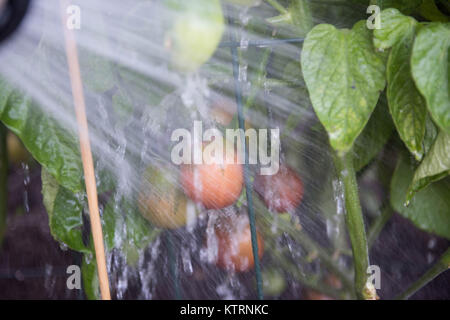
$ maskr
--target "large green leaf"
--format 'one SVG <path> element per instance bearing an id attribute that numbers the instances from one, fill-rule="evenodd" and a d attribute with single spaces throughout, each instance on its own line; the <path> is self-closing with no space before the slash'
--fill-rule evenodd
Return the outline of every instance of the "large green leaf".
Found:
<path id="1" fill-rule="evenodd" d="M 356 171 L 360 170 L 364 167 L 379 153 L 390 137 L 393 131 L 394 127 L 389 115 L 386 99 L 385 95 L 382 95 L 368 123 L 360 135 L 355 142 L 353 150 L 354 154 L 354 166 Z"/>
<path id="2" fill-rule="evenodd" d="M 396 9 L 387 9 L 380 12 L 381 22 L 381 29 L 375 29 L 373 33 L 374 37 L 374 46 L 378 49 L 386 49 L 390 48 L 405 37 L 405 35 L 409 34 L 415 30 L 417 22 L 413 17 L 406 16 L 401 13 Z"/>
<path id="3" fill-rule="evenodd" d="M 380 94 L 385 85 L 385 66 L 381 58 L 374 50 L 371 39 L 371 33 L 366 27 L 364 21 L 359 21 L 351 30 L 345 29 L 340 30 L 331 25 L 323 24 L 314 27 L 308 35 L 304 43 L 301 60 L 303 74 L 315 112 L 329 134 L 330 142 L 333 148 L 340 151 L 348 151 L 368 121 L 375 107 Z"/>
<path id="4" fill-rule="evenodd" d="M 36 160 L 52 174 L 61 185 L 74 192 L 78 192 L 82 190 L 82 170 L 79 150 L 75 134 L 61 127 L 49 114 L 45 112 L 29 98 L 20 92 L 12 91 L 8 97 L 6 104 L 0 112 L 0 120 L 12 131 L 19 136 L 25 146 Z"/>
<path id="5" fill-rule="evenodd" d="M 401 138 L 409 150 L 417 160 L 421 160 L 424 154 L 423 145 L 423 141 L 425 134 L 427 109 L 425 100 L 417 89 L 410 73 L 410 60 L 414 38 L 414 29 L 412 28 L 400 41 L 393 46 L 388 60 L 387 69 L 387 93 L 389 109 L 398 132 Z"/>
<path id="6" fill-rule="evenodd" d="M 13 90 L 13 89 L 1 76 L 0 79 L 0 115 L 2 114 L 7 104 L 9 96 L 10 96 Z"/>
<path id="7" fill-rule="evenodd" d="M 406 196 L 409 184 L 410 184 L 414 174 L 414 167 L 406 162 L 405 158 L 401 158 L 394 173 L 391 183 L 390 198 L 392 207 L 399 213 L 413 222 L 418 227 L 423 230 L 434 233 L 445 238 L 450 239 L 450 181 L 447 179 L 429 185 L 417 193 L 414 198 L 410 201 L 408 206 L 405 205 Z"/>
<path id="8" fill-rule="evenodd" d="M 83 79 L 83 84 L 90 90 L 94 92 L 101 93 L 109 90 L 115 86 L 117 81 L 112 61 L 107 58 L 107 53 L 114 50 L 108 38 L 110 31 L 103 16 L 105 13 L 98 10 L 83 10 L 83 24 L 88 25 L 97 31 L 91 34 L 93 35 L 91 41 L 95 41 L 95 47 L 87 47 L 80 46 L 79 51 L 80 69 Z M 104 51 L 101 52 L 94 52 L 98 47 L 99 48 Z"/>
<path id="9" fill-rule="evenodd" d="M 416 171 L 412 182 L 408 192 L 407 200 L 409 200 L 413 197 L 415 193 L 424 188 L 433 182 L 441 179 L 450 174 L 450 134 L 441 131 L 438 135 L 432 147 Z"/>
<path id="10" fill-rule="evenodd" d="M 420 29 L 414 43 L 411 61 L 412 74 L 418 89 L 425 98 L 429 110 L 436 124 L 442 129 L 450 134 L 450 65 L 449 61 L 450 57 L 449 53 L 450 41 L 450 24 L 438 23 L 432 23 Z"/>
<path id="11" fill-rule="evenodd" d="M 91 254 L 83 254 L 83 259 L 81 269 L 82 276 L 83 282 L 83 288 L 87 299 L 92 300 L 99 300 L 101 297 L 99 286 L 97 267 L 95 257 Z"/>
<path id="12" fill-rule="evenodd" d="M 410 14 L 416 10 L 422 3 L 423 0 L 371 0 L 371 4 L 373 4 L 378 5 L 381 9 L 394 8 L 399 9 L 402 13 L 406 14 Z"/>
<path id="13" fill-rule="evenodd" d="M 154 228 L 151 224 L 138 213 L 133 205 L 125 200 L 118 204 L 115 199 L 111 199 L 106 206 L 102 216 L 103 232 L 107 249 L 110 250 L 114 248 L 120 249 L 127 258 L 128 264 L 133 266 L 137 263 L 141 250 L 145 249 L 150 243 L 154 241 L 161 231 L 161 229 Z M 115 238 L 120 238 L 123 240 L 120 243 L 116 242 Z M 121 231 L 125 231 L 125 233 L 118 235 Z M 125 223 L 125 229 L 123 227 Z"/>
<path id="14" fill-rule="evenodd" d="M 42 187 L 43 201 L 49 217 L 49 225 L 52 236 L 57 240 L 62 242 L 72 249 L 81 252 L 90 253 L 91 249 L 86 246 L 83 241 L 82 232 L 83 221 L 82 217 L 83 211 L 83 203 L 79 196 L 59 185 L 57 181 L 44 169 L 42 169 Z"/>

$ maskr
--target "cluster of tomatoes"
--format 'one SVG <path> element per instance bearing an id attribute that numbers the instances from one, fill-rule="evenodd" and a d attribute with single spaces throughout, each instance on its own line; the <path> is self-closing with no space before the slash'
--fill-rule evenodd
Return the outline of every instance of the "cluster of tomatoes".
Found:
<path id="1" fill-rule="evenodd" d="M 194 214 L 190 201 L 200 205 L 203 209 L 217 212 L 236 203 L 242 193 L 244 181 L 243 176 L 243 166 L 236 161 L 232 163 L 206 164 L 183 165 L 177 170 L 151 167 L 147 170 L 139 198 L 140 212 L 154 225 L 161 228 L 174 229 L 185 226 L 190 215 Z M 222 36 L 224 29 L 224 19 L 220 0 L 194 0 L 187 5 L 182 1 L 171 1 L 170 8 L 184 14 L 178 14 L 173 26 L 173 32 L 169 32 L 166 40 L 167 48 L 171 53 L 172 64 L 180 70 L 189 72 L 197 69 L 212 56 Z M 246 215 L 227 216 L 220 213 L 213 230 L 218 241 L 216 264 L 222 268 L 242 272 L 252 269 L 254 264 L 249 223 Z M 297 207 L 302 199 L 303 191 L 302 181 L 294 170 L 282 165 L 277 174 L 270 176 L 256 176 L 254 180 L 255 191 L 262 199 L 270 210 L 281 212 L 291 211 Z M 219 123 L 226 126 L 231 120 L 236 108 L 229 108 L 230 103 L 221 98 L 211 104 L 214 106 L 211 116 Z M 234 4 L 248 6 L 255 5 L 259 0 L 227 0 Z M 258 254 L 262 257 L 264 245 L 262 235 L 257 230 Z"/>
<path id="2" fill-rule="evenodd" d="M 244 183 L 243 174 L 243 165 L 237 162 L 229 163 L 224 162 L 223 164 L 199 164 L 181 165 L 179 171 L 150 167 L 144 176 L 144 180 L 139 200 L 140 212 L 154 225 L 161 228 L 174 229 L 185 226 L 190 214 L 195 214 L 189 206 L 189 200 L 212 212 L 221 212 L 221 209 L 234 205 L 241 195 Z M 254 264 L 249 223 L 246 215 L 237 215 L 232 218 L 228 215 L 219 213 L 217 221 L 214 227 L 214 232 L 217 239 L 217 251 L 216 264 L 222 268 L 239 272 L 247 271 L 253 268 Z M 303 194 L 303 186 L 300 177 L 290 168 L 282 165 L 277 174 L 270 176 L 257 175 L 254 180 L 254 189 L 269 209 L 280 213 L 294 210 L 300 204 Z M 264 245 L 262 235 L 257 230 L 257 238 L 260 258 L 262 257 Z"/>

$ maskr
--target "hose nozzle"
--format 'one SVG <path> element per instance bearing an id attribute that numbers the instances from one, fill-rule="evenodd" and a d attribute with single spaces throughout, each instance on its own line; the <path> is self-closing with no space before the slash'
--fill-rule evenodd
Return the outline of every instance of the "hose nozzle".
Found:
<path id="1" fill-rule="evenodd" d="M 24 18 L 27 12 L 30 5 L 31 0 L 0 0 L 0 43 L 7 39 L 9 37 L 17 30 Z"/>

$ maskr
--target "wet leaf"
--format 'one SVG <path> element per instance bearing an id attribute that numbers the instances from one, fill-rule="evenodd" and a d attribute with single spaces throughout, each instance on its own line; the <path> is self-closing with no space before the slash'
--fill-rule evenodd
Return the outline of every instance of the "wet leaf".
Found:
<path id="1" fill-rule="evenodd" d="M 44 169 L 42 169 L 42 187 L 43 201 L 49 217 L 49 225 L 52 236 L 57 240 L 65 244 L 72 249 L 81 252 L 89 253 L 92 250 L 86 246 L 83 241 L 82 234 L 83 218 L 82 220 L 83 208 L 83 204 L 77 196 L 70 191 L 59 185 L 57 181 L 53 178 L 51 174 Z"/>
<path id="2" fill-rule="evenodd" d="M 392 134 L 394 127 L 391 119 L 389 115 L 386 98 L 383 94 L 380 99 L 368 123 L 360 135 L 355 142 L 353 150 L 354 154 L 354 166 L 356 171 L 358 171 L 365 167 L 381 150 L 387 142 Z"/>
<path id="3" fill-rule="evenodd" d="M 439 181 L 430 185 L 418 192 L 410 202 L 408 206 L 405 206 L 406 194 L 414 174 L 414 167 L 406 162 L 405 158 L 401 158 L 398 163 L 391 182 L 390 195 L 391 204 L 395 211 L 411 221 L 419 228 L 425 231 L 450 239 L 450 181 L 447 179 Z"/>
<path id="4" fill-rule="evenodd" d="M 414 38 L 414 28 L 411 28 L 406 35 L 393 46 L 388 60 L 387 69 L 387 94 L 389 109 L 398 132 L 401 138 L 409 150 L 417 160 L 421 160 L 424 154 L 423 145 L 423 141 L 425 134 L 427 110 L 425 101 L 416 87 L 410 72 L 410 60 Z"/>
<path id="5" fill-rule="evenodd" d="M 117 204 L 115 199 L 111 199 L 106 206 L 102 218 L 102 224 L 106 247 L 109 251 L 115 248 L 121 250 L 123 254 L 127 257 L 127 261 L 129 265 L 135 265 L 137 262 L 139 257 L 140 251 L 144 249 L 157 238 L 161 231 L 161 229 L 155 228 L 137 212 L 133 205 L 127 201 L 123 201 L 119 204 Z M 116 233 L 124 229 L 122 227 L 125 223 L 125 234 L 121 234 L 120 238 L 124 240 L 120 244 L 115 242 Z"/>
<path id="6" fill-rule="evenodd" d="M 83 288 L 87 299 L 92 300 L 100 300 L 101 296 L 99 286 L 98 275 L 97 270 L 96 261 L 92 254 L 84 254 L 81 269 L 82 276 L 83 282 Z"/>
<path id="7" fill-rule="evenodd" d="M 450 83 L 449 79 L 450 57 L 449 53 L 450 41 L 450 24 L 438 23 L 432 23 L 419 30 L 413 48 L 411 63 L 412 74 L 419 92 L 423 95 L 427 103 L 428 110 L 429 110 L 435 123 L 443 130 L 450 134 Z"/>
<path id="8" fill-rule="evenodd" d="M 427 154 L 431 148 L 438 134 L 438 130 L 432 120 L 429 114 L 427 114 L 426 119 L 426 125 L 425 134 L 423 142 L 424 148 L 424 153 Z"/>
<path id="9" fill-rule="evenodd" d="M 111 52 L 113 49 L 110 43 L 107 35 L 110 34 L 102 14 L 98 11 L 92 10 L 85 10 L 83 17 L 83 24 L 88 25 L 96 30 L 96 37 L 94 37 L 95 44 L 95 48 L 100 48 L 104 52 L 97 53 L 93 49 L 80 46 L 79 49 L 79 56 L 81 73 L 83 78 L 83 84 L 93 92 L 102 93 L 109 90 L 114 87 L 117 81 L 115 75 L 112 61 L 108 60 L 106 52 Z"/>
<path id="10" fill-rule="evenodd" d="M 11 94 L 13 90 L 11 86 L 3 79 L 0 76 L 0 118 L 7 104 L 9 97 Z"/>
<path id="11" fill-rule="evenodd" d="M 408 192 L 408 202 L 413 197 L 415 193 L 426 187 L 431 183 L 439 180 L 450 174 L 450 134 L 441 131 L 438 135 L 431 149 L 415 172 L 414 177 Z"/>
<path id="12" fill-rule="evenodd" d="M 416 29 L 417 22 L 413 17 L 406 16 L 401 13 L 396 9 L 387 9 L 380 12 L 381 22 L 381 29 L 375 29 L 373 33 L 374 37 L 374 46 L 378 49 L 386 49 L 390 48 L 403 39 L 407 35 L 411 34 Z"/>
<path id="13" fill-rule="evenodd" d="M 301 61 L 303 73 L 313 106 L 319 119 L 329 134 L 330 142 L 333 148 L 339 151 L 348 151 L 369 120 L 371 114 L 385 85 L 385 66 L 382 60 L 374 50 L 371 39 L 371 34 L 365 25 L 365 21 L 360 21 L 351 30 L 345 29 L 336 29 L 333 25 L 321 24 L 311 30 L 304 43 Z"/>
<path id="14" fill-rule="evenodd" d="M 83 175 L 77 139 L 75 134 L 61 127 L 51 116 L 48 112 L 45 112 L 40 108 L 29 98 L 19 92 L 13 91 L 9 97 L 6 105 L 0 115 L 0 120 L 13 132 L 19 137 L 27 149 L 38 162 L 54 176 L 59 183 L 66 188 L 74 192 L 79 192 L 83 189 L 81 180 Z"/>

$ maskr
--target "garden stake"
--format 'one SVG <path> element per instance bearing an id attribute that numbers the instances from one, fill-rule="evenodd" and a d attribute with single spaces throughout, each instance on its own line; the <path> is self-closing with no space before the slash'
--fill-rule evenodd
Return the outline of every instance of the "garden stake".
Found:
<path id="1" fill-rule="evenodd" d="M 257 240 L 255 217 L 252 194 L 252 187 L 250 179 L 249 160 L 249 156 L 246 143 L 245 135 L 241 134 L 242 146 L 245 158 L 244 167 L 244 180 L 246 193 L 248 212 L 251 235 L 252 251 L 254 260 L 257 292 L 258 300 L 263 300 L 263 286 L 262 279 L 259 256 L 258 254 L 259 250 Z M 237 47 L 231 47 L 235 93 L 237 106 L 239 127 L 242 133 L 245 129 L 242 98 L 242 93 L 239 81 L 239 65 Z M 234 42 L 233 35 L 231 41 Z"/>
<path id="2" fill-rule="evenodd" d="M 66 27 L 65 10 L 68 6 L 67 0 L 62 0 L 61 3 L 63 30 L 64 29 L 65 46 L 73 97 L 80 143 L 80 147 L 83 166 L 90 218 L 91 228 L 93 237 L 97 266 L 101 296 L 103 300 L 111 300 L 106 263 L 104 246 L 102 229 L 98 205 L 98 200 L 95 175 L 92 155 L 89 137 L 85 103 L 76 42 L 73 32 Z"/>

